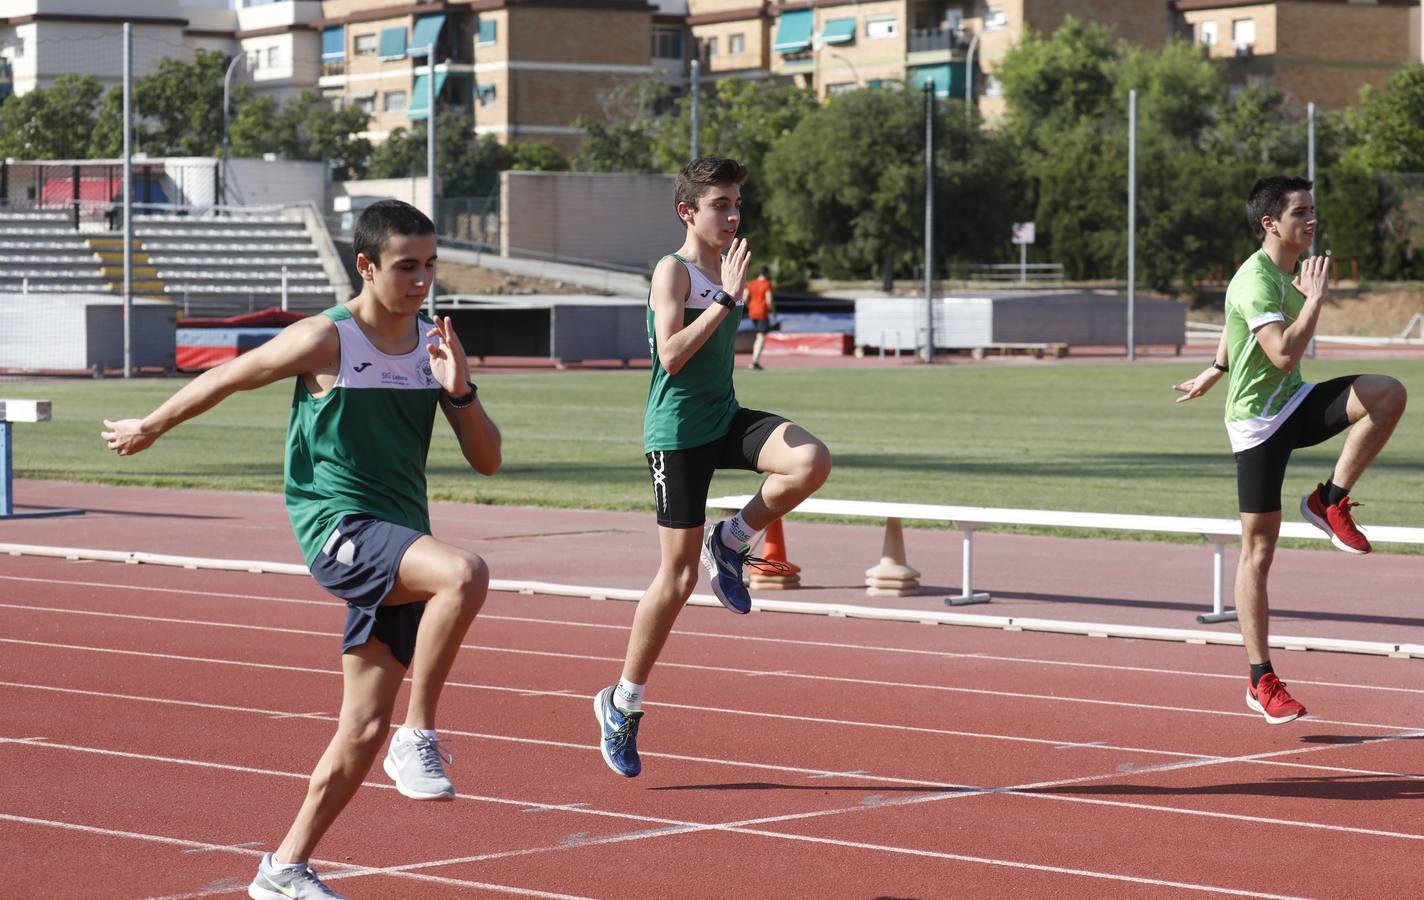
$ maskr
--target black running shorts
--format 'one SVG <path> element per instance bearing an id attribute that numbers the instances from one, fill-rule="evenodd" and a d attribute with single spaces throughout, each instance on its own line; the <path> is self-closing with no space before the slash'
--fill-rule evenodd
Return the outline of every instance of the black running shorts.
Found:
<path id="1" fill-rule="evenodd" d="M 1271 436 L 1261 444 L 1236 454 L 1239 509 L 1244 513 L 1271 513 L 1281 511 L 1281 493 L 1288 461 L 1294 449 L 1312 446 L 1326 441 L 1349 427 L 1347 404 L 1351 388 L 1358 375 L 1337 378 L 1314 385 L 1306 397 Z"/>
<path id="2" fill-rule="evenodd" d="M 777 427 L 788 420 L 772 413 L 742 408 L 736 412 L 728 432 L 718 440 L 692 448 L 646 452 L 652 484 L 658 525 L 670 528 L 700 528 L 705 522 L 705 506 L 712 477 L 716 469 L 735 469 L 758 471 L 757 460 L 762 447 Z"/>
<path id="3" fill-rule="evenodd" d="M 417 630 L 426 606 L 424 601 L 385 607 L 382 603 L 395 584 L 402 558 L 410 545 L 423 536 L 422 532 L 364 515 L 351 515 L 343 518 L 334 529 L 310 570 L 315 580 L 330 593 L 347 602 L 347 615 L 341 648 L 343 653 L 374 638 L 387 645 L 398 662 L 408 669 L 413 658 Z"/>

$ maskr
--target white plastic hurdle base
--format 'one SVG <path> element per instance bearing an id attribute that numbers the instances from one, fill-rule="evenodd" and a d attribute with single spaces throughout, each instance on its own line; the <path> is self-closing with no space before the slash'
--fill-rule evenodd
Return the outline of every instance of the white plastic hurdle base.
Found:
<path id="1" fill-rule="evenodd" d="M 13 445 L 12 422 L 43 422 L 51 420 L 51 403 L 47 400 L 24 400 L 0 399 L 0 522 L 7 519 L 36 518 L 84 514 L 83 509 L 52 509 L 15 512 L 13 508 Z"/>

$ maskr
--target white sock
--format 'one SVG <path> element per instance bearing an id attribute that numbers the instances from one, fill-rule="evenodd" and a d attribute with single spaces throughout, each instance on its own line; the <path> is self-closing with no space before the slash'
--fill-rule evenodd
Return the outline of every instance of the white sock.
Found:
<path id="1" fill-rule="evenodd" d="M 436 731 L 433 729 L 414 729 L 403 725 L 397 730 L 396 739 L 405 742 L 411 741 L 415 740 L 417 735 L 423 736 L 430 740 L 436 740 Z"/>
<path id="2" fill-rule="evenodd" d="M 613 694 L 613 705 L 622 713 L 641 712 L 641 702 L 645 689 L 645 685 L 636 684 L 621 678 Z"/>
<path id="3" fill-rule="evenodd" d="M 756 536 L 757 532 L 750 528 L 743 518 L 742 513 L 740 511 L 730 519 L 725 522 L 721 532 L 721 540 L 726 547 L 738 551 L 751 545 Z"/>
<path id="4" fill-rule="evenodd" d="M 274 853 L 271 857 L 271 867 L 273 870 L 282 871 L 300 869 L 306 868 L 307 862 L 287 863 L 279 862 L 276 858 Z"/>

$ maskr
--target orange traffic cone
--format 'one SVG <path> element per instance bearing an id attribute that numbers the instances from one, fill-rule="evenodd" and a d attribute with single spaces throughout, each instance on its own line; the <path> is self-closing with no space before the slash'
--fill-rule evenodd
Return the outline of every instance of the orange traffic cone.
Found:
<path id="1" fill-rule="evenodd" d="M 881 559 L 879 563 L 866 571 L 867 595 L 872 596 L 904 596 L 916 594 L 919 590 L 919 572 L 907 564 L 901 520 L 897 518 L 887 518 Z"/>
<path id="2" fill-rule="evenodd" d="M 768 567 L 777 570 L 773 572 L 764 572 L 754 568 L 749 568 L 748 583 L 753 588 L 774 590 L 797 589 L 800 584 L 800 567 L 788 562 L 782 522 L 778 517 L 766 530 L 763 545 L 761 549 L 761 557 L 776 566 Z"/>

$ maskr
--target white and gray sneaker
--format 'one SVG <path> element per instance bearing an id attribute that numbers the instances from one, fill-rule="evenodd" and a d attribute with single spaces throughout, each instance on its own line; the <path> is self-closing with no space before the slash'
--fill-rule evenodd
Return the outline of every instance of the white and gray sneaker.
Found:
<path id="1" fill-rule="evenodd" d="M 265 853 L 262 858 L 256 876 L 248 888 L 248 896 L 254 900 L 334 900 L 344 900 L 344 898 L 326 886 L 309 866 L 283 867 L 275 864 L 272 853 Z"/>
<path id="2" fill-rule="evenodd" d="M 454 786 L 445 773 L 443 763 L 454 761 L 452 755 L 442 749 L 438 739 L 431 738 L 414 729 L 401 729 L 393 736 L 383 764 L 384 771 L 392 779 L 400 793 L 408 798 L 420 800 L 452 800 L 455 796 Z"/>

